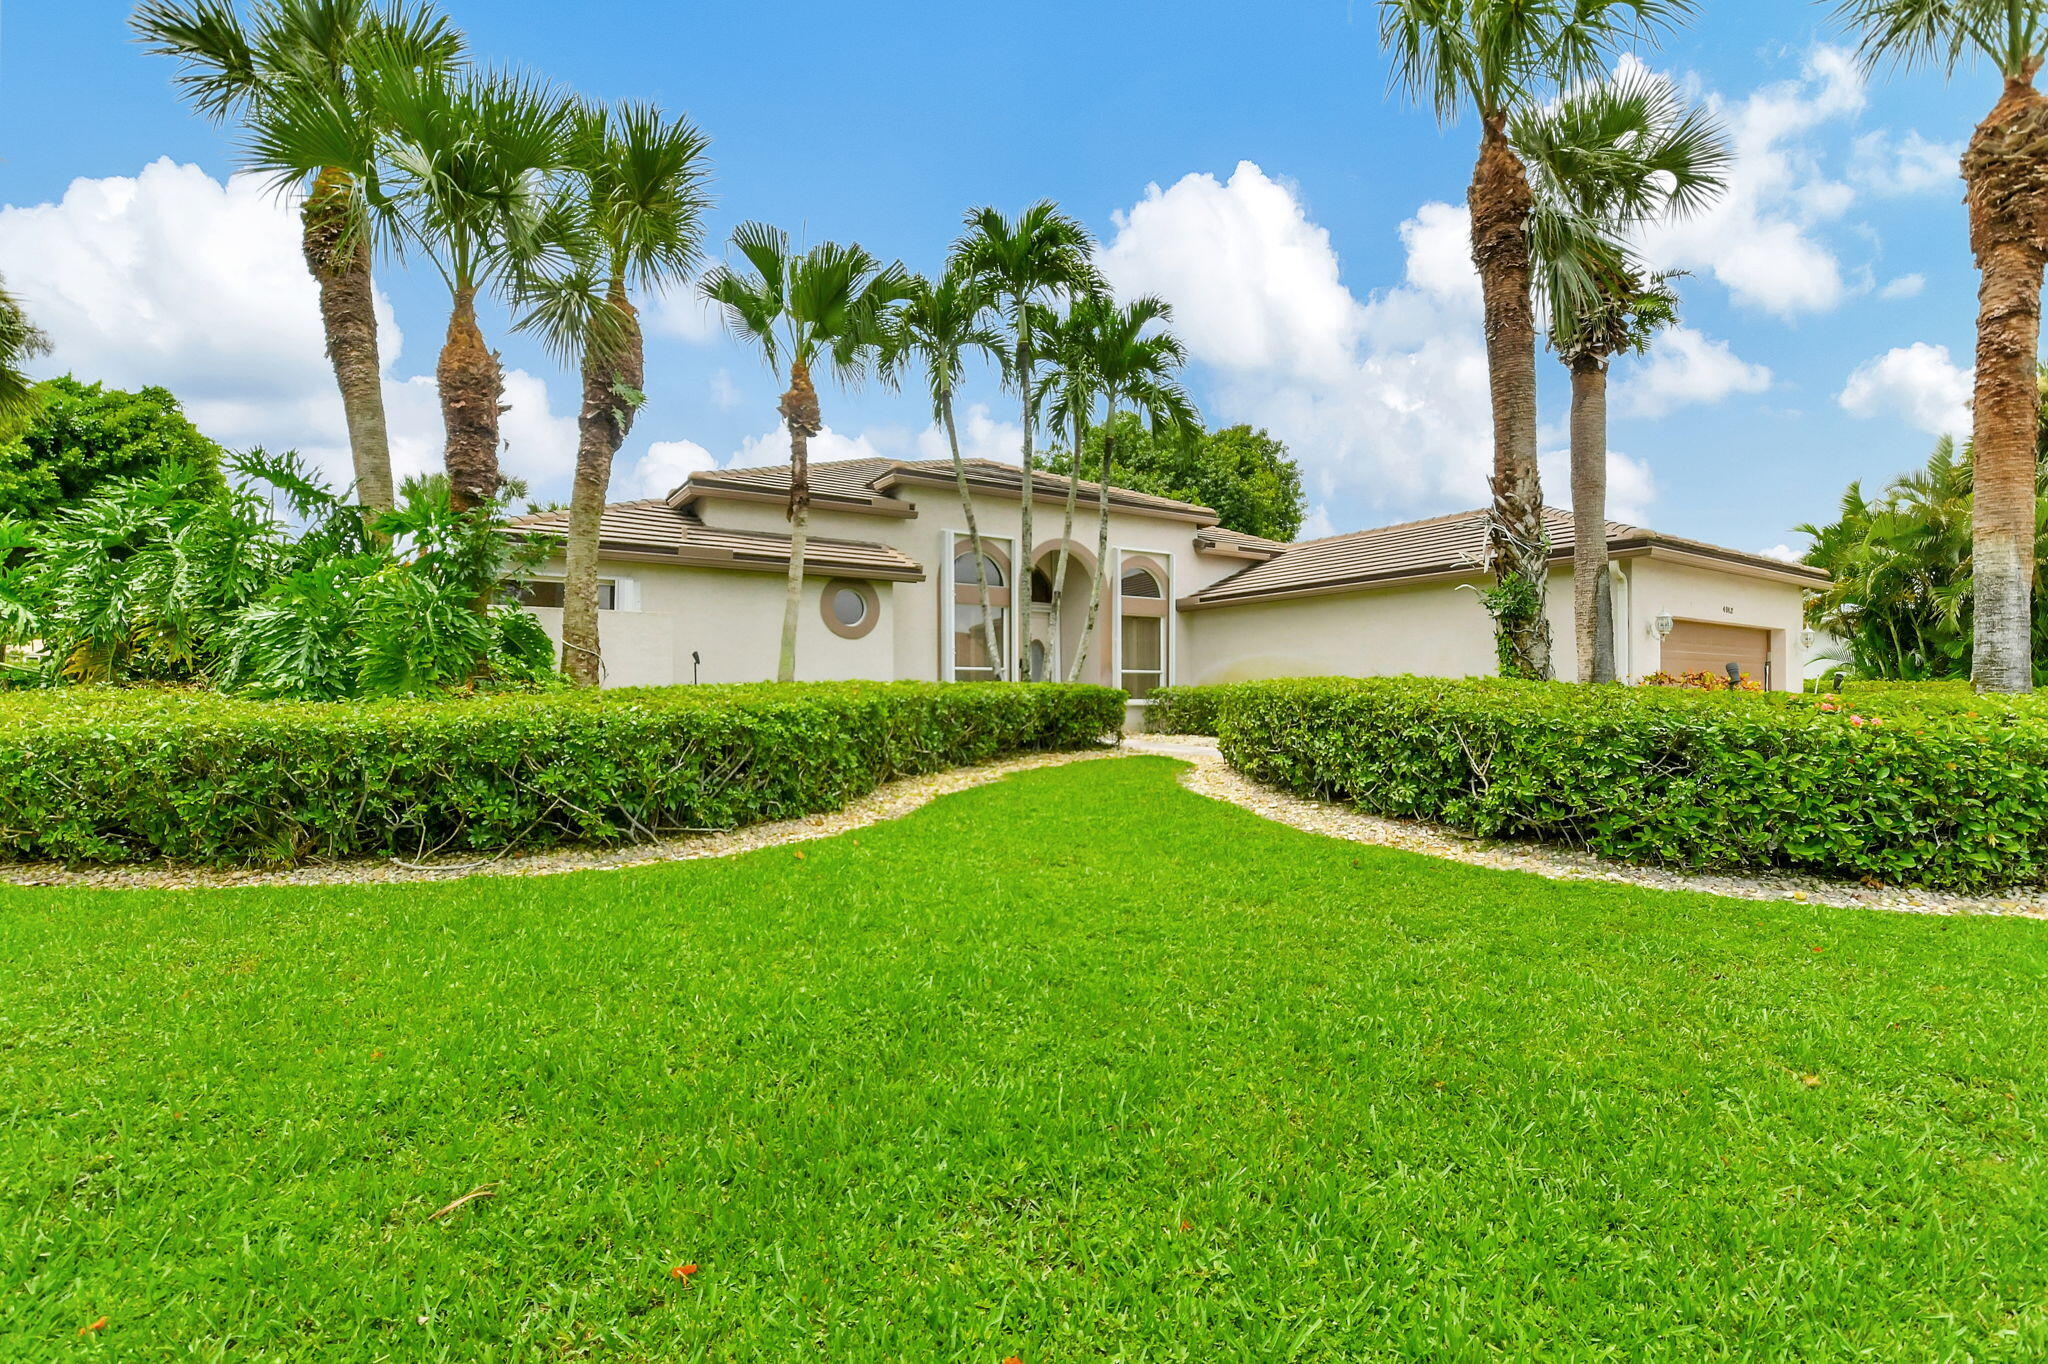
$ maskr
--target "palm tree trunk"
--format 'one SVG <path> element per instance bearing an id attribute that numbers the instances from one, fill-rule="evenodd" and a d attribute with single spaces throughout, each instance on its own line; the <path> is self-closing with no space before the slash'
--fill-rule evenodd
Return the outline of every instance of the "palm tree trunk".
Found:
<path id="1" fill-rule="evenodd" d="M 457 511 L 469 511 L 492 500 L 499 491 L 498 443 L 503 389 L 502 373 L 498 357 L 486 345 L 476 318 L 474 286 L 457 288 L 444 343 L 436 369 L 445 433 L 444 462 L 449 481 L 451 502 Z"/>
<path id="2" fill-rule="evenodd" d="M 1540 679 L 1552 676 L 1550 631 L 1542 604 L 1546 587 L 1548 553 L 1537 460 L 1535 347 L 1536 331 L 1530 293 L 1531 270 L 1527 226 L 1534 200 L 1522 165 L 1506 138 L 1504 113 L 1488 114 L 1482 144 L 1469 194 L 1473 260 L 1481 278 L 1494 432 L 1493 500 L 1488 527 L 1489 555 L 1497 583 L 1506 588 L 1522 582 L 1535 590 L 1537 609 L 1498 617 L 1496 629 L 1503 672 Z"/>
<path id="3" fill-rule="evenodd" d="M 1573 593 L 1577 675 L 1580 682 L 1608 683 L 1616 678 L 1606 531 L 1607 365 L 1602 357 L 1584 356 L 1574 359 L 1571 370 L 1570 452 L 1574 527 Z"/>
<path id="4" fill-rule="evenodd" d="M 634 398 L 644 385 L 644 345 L 636 313 L 621 284 L 614 281 L 609 300 L 625 321 L 625 334 L 611 348 L 597 341 L 586 345 L 582 368 L 583 398 L 579 418 L 579 444 L 568 519 L 562 638 L 562 669 L 576 686 L 595 687 L 601 683 L 602 664 L 597 575 L 601 520 L 615 456 L 630 431 L 638 407 Z"/>
<path id="5" fill-rule="evenodd" d="M 384 407 L 369 235 L 353 210 L 351 178 L 339 168 L 322 169 L 302 208 L 302 252 L 317 286 L 327 354 L 341 394 L 353 465 L 357 500 L 374 517 L 394 508 L 394 488 Z"/>
<path id="6" fill-rule="evenodd" d="M 1108 580 L 1109 518 L 1108 490 L 1112 464 L 1114 404 L 1105 414 L 1103 453 L 1098 491 L 1098 545 L 1096 578 L 1088 612 L 1076 651 L 1076 655 L 1068 681 L 1079 682 L 1106 598 Z M 1114 681 L 1113 660 L 1110 678 Z"/>
<path id="7" fill-rule="evenodd" d="M 990 590 L 984 566 L 987 562 L 958 439 L 950 389 L 940 399 L 941 416 L 947 436 L 964 517 L 976 570 L 983 640 L 994 679 L 999 681 L 1004 677 L 1003 656 L 998 646 L 992 616 Z M 1023 577 L 1028 612 L 1028 574 L 1013 573 L 1013 577 Z M 1018 588 L 1013 585 L 1012 593 L 1013 611 L 1018 600 Z"/>
<path id="8" fill-rule="evenodd" d="M 1077 500 L 1080 466 L 1086 427 L 1085 414 L 1077 410 L 1073 419 L 1073 439 L 1061 534 L 1048 613 L 1050 631 L 1055 642 L 1062 638 L 1065 581 L 1068 571 Z"/>
<path id="9" fill-rule="evenodd" d="M 1025 324 L 1026 300 L 1020 298 L 1017 319 L 1020 336 L 1017 348 L 1018 379 L 1021 397 L 1022 437 L 1021 448 L 1020 535 L 1015 560 L 1028 565 L 1033 554 L 1033 508 L 1035 495 L 1033 395 L 1031 347 L 1021 334 Z M 1017 680 L 1030 682 L 1028 663 L 1021 663 L 1017 670 Z M 1019 654 L 1028 654 L 1028 650 L 1020 650 Z"/>
<path id="10" fill-rule="evenodd" d="M 791 474 L 788 513 L 791 524 L 791 544 L 778 663 L 777 681 L 794 682 L 799 614 L 803 587 L 810 493 L 808 479 L 808 440 L 822 428 L 818 397 L 806 363 L 801 359 L 791 362 L 791 386 L 780 401 L 780 411 L 789 433 L 791 446 Z"/>
<path id="11" fill-rule="evenodd" d="M 2008 78 L 2002 98 L 1975 132 L 1962 162 L 1971 222 L 1972 245 L 1981 277 L 1974 391 L 1974 493 L 1973 526 L 1974 632 L 1972 678 L 1979 691 L 2024 692 L 2033 688 L 2032 602 L 2035 550 L 2037 445 L 2040 398 L 2037 376 L 2044 261 L 2048 261 L 2048 113 L 2048 104 L 2032 85 L 2037 59 L 2021 77 Z"/>

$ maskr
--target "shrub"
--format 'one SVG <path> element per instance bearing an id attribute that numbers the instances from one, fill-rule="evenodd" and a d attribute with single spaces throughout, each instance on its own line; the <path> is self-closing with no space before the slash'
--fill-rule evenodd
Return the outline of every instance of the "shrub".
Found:
<path id="1" fill-rule="evenodd" d="M 1676 674 L 1660 670 L 1644 677 L 1640 685 L 1699 691 L 1731 691 L 1760 692 L 1765 689 L 1747 673 L 1740 673 L 1732 684 L 1725 674 L 1704 670 L 1691 670 Z"/>
<path id="2" fill-rule="evenodd" d="M 537 848 L 573 841 L 615 843 L 830 810 L 888 779 L 1020 752 L 1086 747 L 1121 730 L 1123 693 L 1095 686 L 851 683 L 677 688 L 334 703 L 245 701 L 203 693 L 76 688 L 0 697 L 0 855 L 98 862 L 161 858 L 206 863 L 282 863 L 301 859 Z"/>
<path id="3" fill-rule="evenodd" d="M 1553 838 L 1623 859 L 1700 868 L 1773 868 L 1964 890 L 2040 881 L 2048 870 L 2048 711 L 2021 702 L 1959 708 L 1905 704 L 1885 713 L 1848 706 L 1823 709 L 1818 697 L 1392 677 L 1366 680 L 1317 679 L 1240 685 L 1221 699 L 1219 730 L 1225 756 L 1249 775 L 1299 792 L 1351 802 L 1376 814 L 1437 821 L 1483 836 Z"/>
<path id="4" fill-rule="evenodd" d="M 1218 710 L 1224 696 L 1231 692 L 1237 684 L 1215 684 L 1204 686 L 1174 686 L 1155 688 L 1150 694 L 1146 717 L 1146 728 L 1149 733 L 1216 736 Z"/>

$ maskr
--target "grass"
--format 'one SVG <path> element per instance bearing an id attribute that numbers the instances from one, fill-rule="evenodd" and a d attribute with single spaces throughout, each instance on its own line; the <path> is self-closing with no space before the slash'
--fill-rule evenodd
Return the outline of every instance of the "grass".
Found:
<path id="1" fill-rule="evenodd" d="M 2047 1188 L 2048 924 L 1843 911 L 1544 881 L 1300 835 L 1179 790 L 1167 760 L 1136 758 L 1042 771 L 944 800 L 892 826 L 718 862 L 433 886 L 167 893 L 7 891 L 0 910 L 0 1358 L 277 1359 L 1366 1360 L 2036 1359 L 2048 1350 L 2048 1290 L 2039 1257 Z"/>

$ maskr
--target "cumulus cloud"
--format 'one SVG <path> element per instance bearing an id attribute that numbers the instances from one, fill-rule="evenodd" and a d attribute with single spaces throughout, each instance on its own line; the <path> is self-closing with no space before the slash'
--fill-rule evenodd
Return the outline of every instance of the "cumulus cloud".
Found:
<path id="1" fill-rule="evenodd" d="M 298 449 L 339 482 L 351 472 L 341 405 L 325 353 L 315 287 L 300 256 L 296 206 L 243 175 L 221 183 L 197 167 L 159 158 L 135 176 L 75 180 L 58 202 L 0 208 L 0 268 L 53 342 L 53 352 L 38 362 L 38 373 L 70 372 L 123 387 L 162 385 L 178 395 L 196 424 L 227 445 Z M 574 418 L 553 413 L 544 379 L 516 368 L 505 375 L 504 468 L 540 490 L 565 487 L 575 445 Z M 397 377 L 403 337 L 381 292 L 377 301 L 394 467 L 401 476 L 440 468 L 441 418 L 432 377 Z"/>
<path id="2" fill-rule="evenodd" d="M 1606 519 L 1638 523 L 1644 521 L 1657 496 L 1655 480 L 1647 463 L 1610 449 L 1607 462 Z M 1539 460 L 1546 502 L 1554 506 L 1568 508 L 1572 506 L 1569 450 L 1558 449 L 1542 451 Z"/>
<path id="3" fill-rule="evenodd" d="M 647 328 L 652 333 L 695 343 L 711 342 L 724 334 L 724 324 L 719 310 L 702 297 L 694 282 L 662 289 L 653 296 L 644 310 Z"/>
<path id="4" fill-rule="evenodd" d="M 1832 309 L 1851 292 L 1844 270 L 1821 230 L 1854 202 L 1855 188 L 1826 172 L 1814 134 L 1827 125 L 1856 117 L 1866 104 L 1863 78 L 1848 51 L 1823 45 L 1810 54 L 1799 78 L 1770 84 L 1737 101 L 1709 93 L 1707 108 L 1728 129 L 1733 155 L 1724 195 L 1704 213 L 1657 227 L 1645 235 L 1645 250 L 1660 264 L 1713 276 L 1742 304 L 1786 317 Z"/>
<path id="5" fill-rule="evenodd" d="M 1907 347 L 1895 348 L 1860 365 L 1850 376 L 1837 398 L 1842 407 L 1857 417 L 1902 420 L 1929 434 L 1967 435 L 1971 425 L 1970 405 L 1973 371 L 1955 364 L 1946 346 L 1917 342 Z"/>
<path id="6" fill-rule="evenodd" d="M 1936 142 L 1912 130 L 1900 137 L 1882 129 L 1858 137 L 1852 145 L 1849 177 L 1860 187 L 1882 196 L 1905 196 L 1947 189 L 1961 195 L 1959 163 L 1963 148 L 1961 142 Z"/>
<path id="7" fill-rule="evenodd" d="M 1155 293 L 1175 306 L 1174 330 L 1210 377 L 1209 404 L 1223 419 L 1263 425 L 1291 446 L 1319 500 L 1342 493 L 1397 510 L 1450 501 L 1474 505 L 1486 496 L 1490 427 L 1478 285 L 1468 258 L 1466 211 L 1444 203 L 1425 204 L 1400 228 L 1407 263 L 1403 283 L 1360 300 L 1345 284 L 1328 233 L 1312 220 L 1293 187 L 1246 160 L 1224 182 L 1209 174 L 1189 174 L 1168 187 L 1150 186 L 1141 202 L 1115 216 L 1116 230 L 1099 261 L 1118 294 Z"/>
<path id="8" fill-rule="evenodd" d="M 1803 556 L 1801 552 L 1784 543 L 1779 543 L 1760 552 L 1764 555 L 1788 563 L 1803 563 Z"/>
<path id="9" fill-rule="evenodd" d="M 1622 416 L 1660 417 L 1687 405 L 1716 403 L 1736 393 L 1758 393 L 1768 389 L 1773 379 L 1769 368 L 1740 360 L 1725 341 L 1714 340 L 1691 328 L 1677 325 L 1657 336 L 1646 358 L 1624 362 L 1626 375 L 1616 388 L 1615 409 Z"/>
<path id="10" fill-rule="evenodd" d="M 982 459 L 1015 464 L 1020 462 L 1022 441 L 1021 426 L 996 420 L 987 404 L 973 403 L 962 413 L 956 413 L 956 426 L 964 459 Z M 916 436 L 915 445 L 918 459 L 951 459 L 951 450 L 942 427 L 935 423 Z"/>
<path id="11" fill-rule="evenodd" d="M 625 471 L 615 471 L 610 496 L 620 500 L 664 498 L 693 474 L 718 468 L 717 460 L 702 446 L 690 440 L 656 441 Z"/>
<path id="12" fill-rule="evenodd" d="M 1927 281 L 1924 275 L 1917 273 L 1911 273 L 1891 279 L 1879 292 L 1879 298 L 1888 301 L 1901 301 L 1918 297 L 1924 290 Z"/>
<path id="13" fill-rule="evenodd" d="M 814 463 L 845 459 L 886 457 L 875 433 L 865 432 L 850 437 L 825 426 L 809 440 L 807 448 L 808 459 Z M 735 468 L 788 464 L 791 458 L 789 437 L 786 428 L 779 423 L 776 428 L 759 436 L 744 438 L 739 448 L 724 464 Z"/>

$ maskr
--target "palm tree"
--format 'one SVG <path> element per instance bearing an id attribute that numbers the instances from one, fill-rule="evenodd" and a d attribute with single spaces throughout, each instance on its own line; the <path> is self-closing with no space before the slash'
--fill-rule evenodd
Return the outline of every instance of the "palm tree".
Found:
<path id="1" fill-rule="evenodd" d="M 477 296 L 486 290 L 515 287 L 520 278 L 539 269 L 547 251 L 558 243 L 549 209 L 558 207 L 551 181 L 567 167 L 575 107 L 525 76 L 497 73 L 456 79 L 434 71 L 385 69 L 376 74 L 377 98 L 391 122 L 386 154 L 391 169 L 388 217 L 396 234 L 428 257 L 448 287 L 452 310 L 436 367 L 451 503 L 459 513 L 487 505 L 500 494 L 499 450 L 503 379 L 499 356 L 486 343 L 477 319 Z"/>
<path id="2" fill-rule="evenodd" d="M 1973 521 L 1975 614 L 1972 677 L 1980 691 L 2017 692 L 2032 690 L 2032 585 L 2035 568 L 2035 440 L 2040 400 L 2036 379 L 2044 267 L 2048 260 L 2048 104 L 2033 83 L 2048 50 L 2048 14 L 2038 0 L 1840 0 L 1838 16 L 1861 33 L 1860 55 L 1871 66 L 1889 58 L 1903 66 L 1938 65 L 1950 74 L 1972 55 L 1988 56 L 2003 76 L 2003 94 L 1976 129 L 1960 161 L 1980 282 L 1972 441 L 1976 463 Z"/>
<path id="3" fill-rule="evenodd" d="M 1174 374 L 1187 360 L 1182 343 L 1163 330 L 1147 330 L 1171 320 L 1172 308 L 1154 296 L 1142 296 L 1121 307 L 1102 295 L 1077 300 L 1074 311 L 1085 315 L 1086 332 L 1092 337 L 1087 367 L 1103 406 L 1103 451 L 1098 487 L 1098 551 L 1094 591 L 1068 679 L 1078 682 L 1107 593 L 1109 574 L 1109 487 L 1114 450 L 1114 420 L 1121 405 L 1143 416 L 1156 431 L 1171 427 L 1185 431 L 1197 422 L 1193 402 Z"/>
<path id="4" fill-rule="evenodd" d="M 1574 615 L 1578 679 L 1611 683 L 1616 674 L 1606 532 L 1607 376 L 1613 355 L 1643 352 L 1657 331 L 1676 322 L 1677 299 L 1668 275 L 1649 272 L 1627 246 L 1627 235 L 1651 221 L 1695 213 L 1720 192 L 1730 152 L 1723 134 L 1700 110 L 1684 108 L 1667 81 L 1646 75 L 1631 75 L 1579 88 L 1541 109 L 1526 109 L 1511 121 L 1510 142 L 1528 167 L 1534 200 L 1529 234 L 1552 347 L 1571 373 L 1571 479 L 1574 519 Z"/>
<path id="5" fill-rule="evenodd" d="M 392 510 L 394 497 L 374 302 L 371 202 L 378 192 L 378 148 L 386 124 L 363 76 L 373 61 L 445 76 L 463 62 L 463 38 L 432 6 L 407 2 L 376 10 L 365 0 L 269 0 L 245 26 L 228 0 L 148 0 L 133 14 L 132 29 L 151 51 L 180 61 L 179 85 L 199 112 L 217 122 L 234 118 L 244 126 L 246 162 L 281 188 L 304 193 L 300 211 L 303 255 L 318 287 L 326 349 L 340 390 L 355 474 L 357 501 L 376 515 Z"/>
<path id="6" fill-rule="evenodd" d="M 992 292 L 1010 328 L 1009 377 L 1019 390 L 1022 431 L 1018 576 L 1028 585 L 1033 552 L 1035 369 L 1038 359 L 1033 330 L 1033 308 L 1061 295 L 1075 295 L 1101 287 L 1092 256 L 1093 241 L 1083 226 L 1049 201 L 1040 201 L 1012 220 L 990 206 L 968 212 L 965 232 L 955 244 L 952 256 Z M 1019 680 L 1029 680 L 1027 669 L 1019 668 Z"/>
<path id="7" fill-rule="evenodd" d="M 1102 389 L 1093 367 L 1096 358 L 1097 326 L 1108 305 L 1101 292 L 1092 291 L 1075 298 L 1065 317 L 1041 306 L 1032 323 L 1052 369 L 1041 392 L 1049 401 L 1054 431 L 1064 418 L 1071 434 L 1062 527 L 1051 587 L 1049 622 L 1055 638 L 1061 638 L 1067 576 L 1081 473 L 1082 453 L 1091 413 Z"/>
<path id="8" fill-rule="evenodd" d="M 935 282 L 918 276 L 909 280 L 903 301 L 887 318 L 884 366 L 890 369 L 913 360 L 922 366 L 928 378 L 935 418 L 946 434 L 976 573 L 983 644 L 994 677 L 1005 676 L 1003 654 L 994 623 L 988 575 L 979 568 L 987 562 L 957 432 L 953 398 L 969 358 L 978 353 L 1002 366 L 1005 339 L 990 323 L 995 302 L 984 284 L 955 263 Z M 1028 610 L 1028 573 L 1020 569 L 1013 594 L 1014 610 Z"/>
<path id="9" fill-rule="evenodd" d="M 1691 0 L 1381 0 L 1380 37 L 1394 60 L 1394 81 L 1448 123 L 1469 110 L 1483 125 L 1480 149 L 1468 196 L 1473 259 L 1482 283 L 1494 434 L 1494 459 L 1487 547 L 1497 585 L 1490 597 L 1503 673 L 1539 678 L 1551 676 L 1551 642 L 1543 606 L 1548 554 L 1537 459 L 1535 320 L 1531 297 L 1530 217 L 1535 203 L 1523 164 L 1507 137 L 1508 117 L 1555 86 L 1595 77 L 1613 47 L 1689 11 Z"/>
<path id="10" fill-rule="evenodd" d="M 37 405 L 33 384 L 24 368 L 26 361 L 51 349 L 48 338 L 29 318 L 19 302 L 6 287 L 4 279 L 0 279 L 0 439 L 6 439 L 16 424 L 34 411 Z"/>
<path id="11" fill-rule="evenodd" d="M 793 527 L 777 680 L 793 681 L 809 506 L 808 440 L 822 429 L 819 401 L 810 371 L 821 360 L 827 360 L 844 383 L 858 381 L 880 356 L 887 337 L 889 309 L 908 295 L 910 276 L 900 263 L 883 264 L 859 245 L 821 244 L 800 255 L 794 254 L 786 232 L 752 221 L 735 228 L 730 243 L 751 269 L 743 274 L 721 264 L 708 271 L 701 282 L 701 294 L 723 310 L 731 334 L 758 347 L 771 370 L 788 366 L 789 386 L 778 407 L 791 441 L 791 461 L 788 515 Z"/>
<path id="12" fill-rule="evenodd" d="M 701 259 L 708 139 L 685 119 L 670 119 L 652 104 L 628 103 L 611 108 L 579 105 L 569 155 L 572 183 L 562 214 L 566 246 L 561 260 L 522 282 L 519 292 L 528 309 L 520 325 L 539 333 L 553 351 L 580 367 L 582 383 L 578 450 L 569 508 L 562 634 L 562 669 L 577 686 L 597 686 L 602 672 L 597 573 L 599 531 L 613 463 L 644 399 L 645 342 L 631 291 L 657 289 L 686 280 Z"/>

